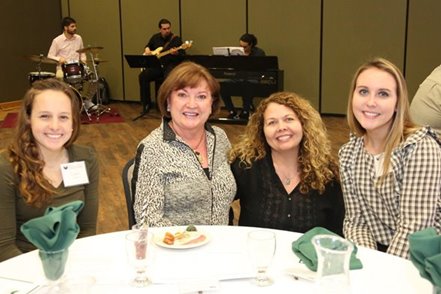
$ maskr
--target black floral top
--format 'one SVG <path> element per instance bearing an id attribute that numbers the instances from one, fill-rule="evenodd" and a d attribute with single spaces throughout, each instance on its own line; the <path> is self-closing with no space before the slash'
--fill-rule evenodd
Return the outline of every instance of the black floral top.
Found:
<path id="1" fill-rule="evenodd" d="M 239 159 L 232 163 L 232 169 L 237 185 L 237 193 L 235 198 L 240 200 L 241 210 L 239 220 L 239 225 L 261 227 L 278 229 L 304 233 L 310 229 L 319 226 L 326 228 L 338 234 L 342 235 L 342 229 L 344 214 L 344 206 L 342 193 L 340 185 L 337 181 L 333 181 L 327 184 L 324 193 L 320 195 L 317 190 L 310 190 L 308 194 L 302 194 L 299 189 L 299 185 L 290 193 L 288 194 L 276 173 L 273 164 L 271 156 L 269 154 L 263 159 L 252 163 L 252 168 L 245 168 L 243 164 L 239 164 Z"/>

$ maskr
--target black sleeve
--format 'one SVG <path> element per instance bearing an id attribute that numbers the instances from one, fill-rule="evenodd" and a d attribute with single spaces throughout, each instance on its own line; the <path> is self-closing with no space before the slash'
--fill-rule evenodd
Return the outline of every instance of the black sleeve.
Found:
<path id="1" fill-rule="evenodd" d="M 325 195 L 320 195 L 324 197 L 329 197 L 330 201 L 328 219 L 329 226 L 326 228 L 343 237 L 343 222 L 345 213 L 345 209 L 344 204 L 343 195 L 340 183 L 337 181 L 333 181 L 328 183 L 326 187 Z"/>

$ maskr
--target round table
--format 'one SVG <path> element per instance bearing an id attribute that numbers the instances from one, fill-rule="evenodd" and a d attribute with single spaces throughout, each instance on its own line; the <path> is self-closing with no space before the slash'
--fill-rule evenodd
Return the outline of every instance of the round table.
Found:
<path id="1" fill-rule="evenodd" d="M 314 289 L 314 282 L 303 279 L 295 279 L 291 273 L 310 273 L 291 250 L 291 243 L 302 235 L 301 234 L 287 231 L 275 230 L 277 241 L 276 252 L 268 274 L 275 280 L 273 285 L 266 287 L 257 287 L 250 277 L 254 275 L 254 271 L 249 262 L 246 249 L 246 236 L 249 231 L 262 228 L 234 226 L 197 226 L 198 230 L 209 235 L 209 242 L 202 246 L 189 249 L 173 249 L 160 247 L 154 243 L 154 236 L 161 236 L 166 231 L 174 232 L 182 228 L 178 227 L 160 228 L 149 228 L 150 241 L 148 248 L 149 267 L 148 271 L 153 283 L 146 288 L 137 289 L 129 286 L 130 279 L 134 277 L 134 269 L 127 263 L 124 238 L 128 231 L 114 232 L 76 240 L 69 249 L 69 256 L 66 267 L 65 277 L 82 281 L 89 277 L 95 281 L 87 293 L 147 293 L 188 293 L 199 293 L 250 293 L 286 293 L 288 288 L 291 293 L 312 293 Z M 350 270 L 350 277 L 352 293 L 431 293 L 432 287 L 430 283 L 419 276 L 417 269 L 408 260 L 359 246 L 357 255 L 363 263 L 363 270 Z M 45 280 L 37 250 L 0 263 L 0 291 L 12 286 L 9 282 L 16 280 L 29 282 L 29 285 L 39 285 Z M 27 285 L 23 282 L 23 287 Z"/>

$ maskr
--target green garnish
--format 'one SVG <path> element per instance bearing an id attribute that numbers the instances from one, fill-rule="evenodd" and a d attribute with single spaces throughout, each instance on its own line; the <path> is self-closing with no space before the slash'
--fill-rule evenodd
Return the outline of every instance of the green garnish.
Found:
<path id="1" fill-rule="evenodd" d="M 187 225 L 186 231 L 197 231 L 196 227 L 193 225 L 189 225 L 188 227 Z"/>

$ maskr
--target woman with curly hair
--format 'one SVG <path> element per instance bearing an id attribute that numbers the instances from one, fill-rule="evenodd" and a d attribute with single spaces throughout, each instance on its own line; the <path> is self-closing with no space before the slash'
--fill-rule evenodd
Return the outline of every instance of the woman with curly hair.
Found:
<path id="1" fill-rule="evenodd" d="M 344 236 L 358 245 L 367 247 L 405 258 L 409 258 L 409 247 L 408 236 L 412 233 L 430 227 L 435 227 L 438 233 L 441 233 L 441 141 L 430 127 L 418 127 L 410 118 L 408 95 L 405 79 L 399 69 L 391 62 L 382 58 L 375 58 L 360 66 L 354 75 L 350 88 L 347 112 L 347 119 L 351 133 L 350 140 L 339 151 L 342 185 L 346 207 L 346 214 L 344 222 Z"/>
<path id="2" fill-rule="evenodd" d="M 323 123 L 318 112 L 311 106 L 309 102 L 295 93 L 285 92 L 280 92 L 271 95 L 261 102 L 255 113 L 251 117 L 244 133 L 238 143 L 234 145 L 229 154 L 229 158 L 237 185 L 237 193 L 235 199 L 240 199 L 241 210 L 239 220 L 239 225 L 273 228 L 298 232 L 305 232 L 314 227 L 321 226 L 341 235 L 344 213 L 344 207 L 341 189 L 339 182 L 338 166 L 331 153 L 331 146 Z"/>
<path id="3" fill-rule="evenodd" d="M 96 227 L 98 204 L 98 163 L 94 150 L 89 147 L 84 147 L 72 144 L 78 137 L 80 125 L 80 102 L 78 98 L 68 85 L 55 79 L 49 79 L 34 82 L 30 89 L 25 94 L 19 116 L 16 135 L 8 150 L 3 150 L 0 155 L 0 262 L 36 248 L 24 237 L 20 230 L 21 225 L 31 219 L 42 216 L 48 206 L 56 207 L 77 200 L 84 201 L 84 206 L 78 217 L 78 223 L 80 227 L 80 237 L 96 234 Z M 61 166 L 68 170 L 72 162 L 81 165 L 76 174 L 83 176 L 81 181 L 74 179 L 82 178 L 68 173 L 63 174 Z"/>

